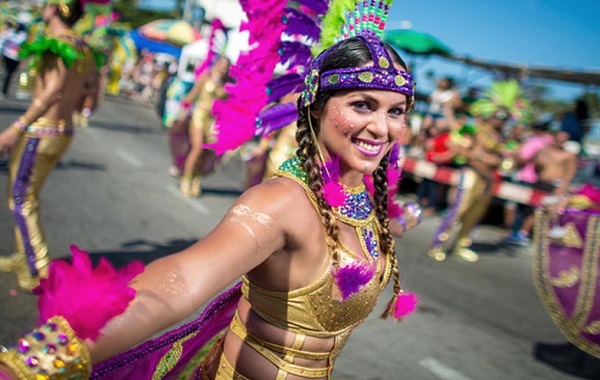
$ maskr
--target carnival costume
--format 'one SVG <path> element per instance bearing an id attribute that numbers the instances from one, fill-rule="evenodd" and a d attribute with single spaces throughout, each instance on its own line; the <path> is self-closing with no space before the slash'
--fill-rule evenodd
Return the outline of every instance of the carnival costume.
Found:
<path id="1" fill-rule="evenodd" d="M 381 293 L 391 278 L 394 282 L 394 293 L 382 316 L 400 319 L 414 311 L 417 300 L 415 295 L 403 292 L 400 284 L 393 240 L 385 231 L 390 218 L 400 215 L 388 198 L 387 186 L 395 188 L 399 173 L 397 145 L 384 157 L 388 172 L 376 179 L 368 177 L 357 188 L 348 188 L 338 182 L 339 167 L 320 156 L 324 187 L 318 191 L 313 190 L 305 159 L 300 155 L 285 162 L 276 174 L 301 187 L 323 222 L 326 210 L 334 220 L 351 227 L 360 246 L 359 253 L 344 245 L 338 237 L 325 232 L 329 266 L 320 277 L 309 285 L 287 291 L 276 291 L 260 287 L 244 276 L 242 281 L 213 300 L 197 319 L 89 368 L 84 347 L 75 346 L 68 356 L 72 361 L 61 376 L 73 379 L 91 373 L 92 379 L 245 379 L 225 357 L 221 341 L 222 333 L 228 329 L 275 368 L 277 379 L 286 379 L 288 374 L 309 379 L 330 379 L 334 361 L 349 335 L 372 311 Z M 304 109 L 315 101 L 318 93 L 361 88 L 393 91 L 406 95 L 409 109 L 413 100 L 414 86 L 410 74 L 396 67 L 380 38 L 391 1 L 380 2 L 367 0 L 356 2 L 333 2 L 326 16 L 338 20 L 352 20 L 351 26 L 333 22 L 345 32 L 339 39 L 324 42 L 323 52 L 306 65 L 308 74 L 304 86 L 299 81 L 301 93 L 299 106 Z M 78 337 L 60 332 L 61 342 L 86 338 L 95 339 L 104 323 L 122 312 L 134 296 L 127 283 L 142 269 L 135 263 L 117 272 L 109 266 L 92 272 L 87 256 L 73 247 L 74 268 L 62 262 L 52 262 L 50 269 L 54 274 L 43 280 L 39 289 L 42 321 L 51 316 L 63 316 Z M 264 92 L 262 97 L 240 90 L 250 83 L 237 75 L 253 73 L 252 68 L 270 69 L 287 56 L 278 54 L 279 36 L 272 44 L 256 44 L 254 49 L 271 49 L 276 58 L 260 55 L 254 50 L 240 57 L 237 70 L 233 70 L 237 88 L 231 89 L 222 109 L 229 109 L 235 125 L 229 125 L 225 113 L 217 123 L 217 141 L 211 146 L 220 153 L 237 147 L 253 136 L 257 126 L 259 133 L 289 125 L 289 118 L 267 119 L 264 112 L 268 91 L 262 91 L 269 81 L 258 72 L 248 80 L 264 79 L 263 86 L 251 86 L 254 91 Z M 249 18 L 245 28 L 263 33 L 263 37 L 273 36 L 273 27 L 280 31 L 301 26 L 315 32 L 318 28 L 309 28 L 302 14 L 283 1 L 273 3 L 257 0 L 242 3 Z M 320 72 L 321 64 L 347 37 L 359 40 L 370 52 L 372 63 L 358 67 L 341 68 Z M 266 324 L 296 333 L 292 346 L 282 346 L 254 335 L 237 316 L 237 304 L 242 297 L 247 300 L 251 311 Z M 21 345 L 0 356 L 0 361 L 17 371 L 29 366 L 30 373 L 43 373 L 39 356 L 31 356 L 30 347 L 34 341 L 47 343 L 47 330 L 58 331 L 62 326 L 40 327 Z M 242 203 L 233 207 L 223 220 L 240 225 L 257 242 L 257 231 L 271 231 L 273 220 L 268 214 L 259 213 Z M 72 286 L 93 276 L 94 291 L 81 299 L 103 312 L 101 316 L 94 315 L 92 327 L 85 321 L 85 307 L 77 296 L 89 292 L 84 285 Z M 330 338 L 334 340 L 332 347 L 320 353 L 302 348 L 305 337 Z M 327 4 L 320 0 L 302 0 L 302 4 L 323 16 L 327 11 Z M 43 354 L 43 372 L 53 365 L 53 342 Z M 326 367 L 314 367 L 296 362 L 295 358 L 326 361 Z M 168 293 L 177 292 L 180 287 L 176 278 L 169 285 Z M 101 302 L 102 295 L 109 295 L 118 302 Z M 238 130 L 243 121 L 250 121 L 249 129 Z M 66 287 L 60 286 L 61 278 L 67 279 Z M 48 378 L 61 378 L 54 371 Z M 101 287 L 115 283 L 108 291 Z M 263 104 L 246 107 L 262 100 Z M 240 98 L 245 95 L 254 100 Z"/>
<path id="2" fill-rule="evenodd" d="M 563 197 L 549 196 L 542 200 L 542 207 L 536 210 L 534 229 L 533 272 L 536 289 L 544 307 L 568 343 L 564 344 L 554 344 L 536 343 L 534 349 L 534 358 L 554 368 L 578 377 L 595 380 L 600 374 L 600 307 L 598 299 L 598 285 L 600 281 L 598 267 L 600 263 L 600 188 L 587 184 Z"/>
<path id="3" fill-rule="evenodd" d="M 484 171 L 477 168 L 473 161 L 466 160 L 461 172 L 454 201 L 435 232 L 433 241 L 428 253 L 435 261 L 444 261 L 449 253 L 455 253 L 466 261 L 473 262 L 478 260 L 477 254 L 469 249 L 471 242 L 470 235 L 473 229 L 485 214 L 493 195 L 493 186 L 496 180 L 495 169 L 489 168 Z M 517 81 L 510 80 L 505 82 L 495 82 L 486 92 L 484 97 L 471 105 L 471 114 L 486 119 L 493 116 L 501 118 L 511 118 L 515 120 L 527 120 L 530 116 L 530 104 L 523 98 Z M 505 147 L 502 135 L 485 121 L 476 127 L 472 137 L 472 130 L 462 136 L 453 135 L 454 142 L 470 150 L 477 143 L 486 154 L 502 157 Z"/>
<path id="4" fill-rule="evenodd" d="M 226 78 L 215 79 L 211 73 L 215 64 L 223 56 L 227 43 L 227 29 L 219 19 L 214 19 L 211 24 L 211 30 L 206 58 L 196 69 L 194 75 L 196 81 L 203 80 L 202 84 L 193 102 L 181 101 L 181 107 L 184 112 L 189 112 L 191 117 L 189 121 L 189 126 L 178 131 L 172 130 L 170 136 L 171 150 L 174 155 L 174 160 L 182 176 L 180 186 L 181 192 L 187 196 L 196 197 L 200 196 L 202 176 L 213 172 L 217 167 L 221 158 L 216 156 L 212 150 L 203 148 L 195 163 L 190 161 L 191 138 L 190 134 L 200 134 L 203 145 L 211 144 L 215 142 L 214 124 L 215 120 L 212 111 L 213 102 L 217 99 L 223 99 L 227 94 L 224 88 Z M 185 168 L 193 163 L 193 168 Z"/>
<path id="5" fill-rule="evenodd" d="M 26 289 L 32 289 L 39 277 L 44 277 L 50 260 L 46 238 L 42 227 L 39 206 L 39 195 L 46 180 L 69 146 L 73 135 L 72 120 L 51 120 L 41 117 L 27 125 L 21 117 L 14 125 L 23 132 L 10 157 L 8 189 L 8 204 L 15 221 L 15 238 L 16 252 L 12 257 L 0 259 L 0 270 L 15 272 L 18 277 L 19 285 Z M 31 67 L 37 72 L 41 72 L 56 59 L 61 59 L 69 69 L 81 73 L 97 70 L 97 63 L 101 62 L 101 57 L 94 54 L 85 42 L 71 32 L 58 35 L 44 36 L 35 41 L 23 44 L 20 54 L 25 59 L 31 59 Z M 31 103 L 38 108 L 46 107 L 41 100 L 35 98 Z"/>

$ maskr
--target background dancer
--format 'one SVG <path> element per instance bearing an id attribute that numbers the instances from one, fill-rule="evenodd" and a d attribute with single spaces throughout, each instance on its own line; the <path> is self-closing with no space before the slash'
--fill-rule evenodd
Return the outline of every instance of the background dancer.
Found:
<path id="1" fill-rule="evenodd" d="M 461 176 L 454 202 L 449 211 L 444 217 L 434 235 L 434 240 L 428 254 L 437 261 L 444 261 L 448 254 L 455 254 L 462 259 L 468 262 L 476 262 L 479 258 L 477 253 L 469 248 L 472 242 L 470 236 L 473 229 L 485 215 L 493 194 L 493 184 L 496 180 L 496 172 L 502 161 L 502 155 L 504 151 L 502 129 L 509 118 L 518 119 L 528 112 L 528 102 L 513 95 L 519 93 L 516 81 L 496 82 L 486 93 L 486 97 L 474 103 L 471 108 L 474 115 L 479 117 L 474 136 L 468 138 L 467 144 L 456 143 L 456 152 L 466 159 L 466 164 L 461 170 Z M 457 230 L 452 230 L 453 226 L 458 226 Z"/>
<path id="2" fill-rule="evenodd" d="M 78 0 L 50 0 L 43 9 L 43 20 L 47 26 L 47 35 L 36 41 L 24 44 L 21 49 L 21 57 L 32 57 L 37 75 L 31 104 L 23 115 L 0 135 L 0 154 L 12 151 L 9 167 L 8 205 L 14 217 L 16 253 L 9 257 L 0 257 L 0 270 L 17 273 L 19 286 L 25 289 L 32 289 L 38 282 L 40 277 L 45 277 L 50 258 L 41 220 L 39 205 L 40 192 L 47 178 L 70 144 L 73 133 L 73 116 L 77 102 L 82 97 L 90 72 L 95 72 L 97 68 L 93 53 L 83 40 L 74 34 L 72 26 L 83 14 L 82 3 Z"/>

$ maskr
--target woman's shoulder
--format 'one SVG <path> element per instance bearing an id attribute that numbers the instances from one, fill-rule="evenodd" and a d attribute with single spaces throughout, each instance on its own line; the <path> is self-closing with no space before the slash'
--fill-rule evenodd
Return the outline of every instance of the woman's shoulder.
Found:
<path id="1" fill-rule="evenodd" d="M 305 187 L 298 182 L 291 178 L 285 177 L 273 177 L 249 189 L 243 194 L 242 198 L 244 202 L 253 202 L 264 204 L 274 212 L 278 211 L 285 212 L 291 210 L 301 209 L 310 204 L 309 196 Z"/>

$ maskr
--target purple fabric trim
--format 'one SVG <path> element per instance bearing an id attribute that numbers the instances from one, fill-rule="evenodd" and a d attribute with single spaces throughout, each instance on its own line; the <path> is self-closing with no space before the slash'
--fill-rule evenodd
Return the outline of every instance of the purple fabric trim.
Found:
<path id="1" fill-rule="evenodd" d="M 187 125 L 185 127 L 181 126 L 175 127 L 171 127 L 168 136 L 168 140 L 172 158 L 172 162 L 174 166 L 178 169 L 180 173 L 183 173 L 184 163 L 185 165 L 185 160 L 190 149 L 189 130 L 189 121 L 186 121 Z"/>
<path id="2" fill-rule="evenodd" d="M 555 220 L 551 215 L 543 222 L 549 224 L 541 229 L 542 233 L 547 233 L 546 228 L 550 229 L 557 226 L 564 227 L 571 224 L 582 239 L 583 246 L 566 244 L 560 240 L 556 241 L 543 235 L 537 239 L 534 255 L 534 265 L 536 284 L 545 307 L 549 311 L 552 318 L 566 338 L 581 349 L 595 356 L 600 352 L 600 336 L 594 332 L 593 326 L 600 318 L 600 294 L 599 290 L 600 278 L 598 267 L 600 260 L 600 221 L 597 213 L 586 210 L 574 210 L 568 209 Z M 565 277 L 570 283 L 559 281 L 567 273 L 571 273 Z M 572 277 L 574 269 L 576 275 Z"/>
<path id="3" fill-rule="evenodd" d="M 12 198 L 14 203 L 14 207 L 12 212 L 17 227 L 21 235 L 23 245 L 25 250 L 25 254 L 31 275 L 35 277 L 38 273 L 35 265 L 36 257 L 30 238 L 25 218 L 23 214 L 23 205 L 26 200 L 28 190 L 30 186 L 30 181 L 40 139 L 38 138 L 26 138 L 24 149 L 19 163 L 15 180 L 12 190 Z"/>
<path id="4" fill-rule="evenodd" d="M 198 318 L 175 329 L 171 330 L 156 338 L 150 340 L 94 366 L 90 379 L 124 380 L 133 379 L 137 380 L 146 379 L 151 379 L 159 362 L 170 349 L 174 343 L 192 334 L 197 333 L 183 343 L 183 352 L 174 368 L 162 379 L 175 379 L 202 347 L 221 331 L 229 326 L 241 295 L 241 281 L 217 297 L 204 309 Z M 198 377 L 199 371 L 194 375 Z"/>
<path id="5" fill-rule="evenodd" d="M 444 233 L 448 232 L 452 224 L 456 222 L 457 217 L 459 209 L 461 205 L 464 192 L 464 188 L 465 174 L 462 170 L 458 182 L 456 195 L 452 206 L 445 216 L 435 232 L 433 242 L 431 248 L 433 249 L 442 248 L 442 242 L 440 236 Z"/>

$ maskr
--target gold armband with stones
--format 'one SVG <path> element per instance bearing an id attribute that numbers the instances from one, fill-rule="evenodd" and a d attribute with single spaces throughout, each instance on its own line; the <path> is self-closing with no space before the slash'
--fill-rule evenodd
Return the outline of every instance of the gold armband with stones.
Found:
<path id="1" fill-rule="evenodd" d="M 20 380 L 72 380 L 89 378 L 91 371 L 91 358 L 88 350 L 81 340 L 77 338 L 73 330 L 64 318 L 58 316 L 50 318 L 47 322 L 20 339 L 16 346 L 5 352 L 0 352 L 0 362 L 15 372 Z"/>
<path id="2" fill-rule="evenodd" d="M 16 121 L 12 123 L 11 127 L 12 127 L 19 131 L 19 133 L 25 133 L 28 127 L 28 125 L 25 121 L 25 118 L 23 117 L 19 117 Z"/>

